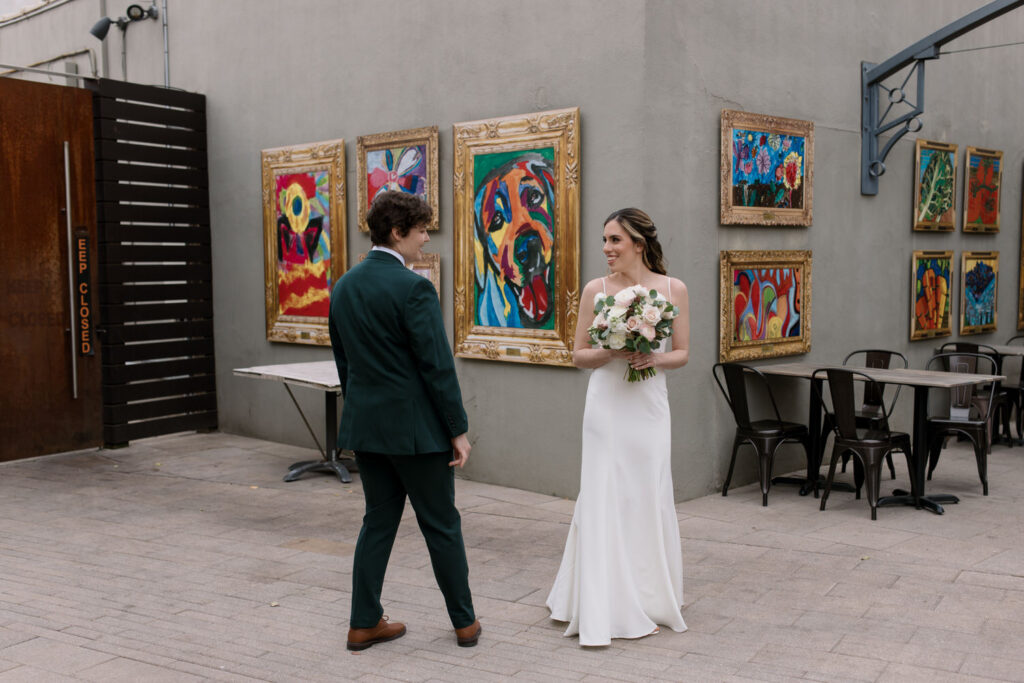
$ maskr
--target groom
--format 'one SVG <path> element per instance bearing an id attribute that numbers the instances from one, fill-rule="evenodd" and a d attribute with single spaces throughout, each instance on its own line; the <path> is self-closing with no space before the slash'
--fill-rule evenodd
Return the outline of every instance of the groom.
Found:
<path id="1" fill-rule="evenodd" d="M 354 450 L 365 497 L 365 516 L 354 554 L 352 599 L 347 649 L 358 650 L 401 637 L 406 631 L 404 624 L 387 622 L 380 601 L 384 575 L 408 495 L 428 548 L 436 580 L 443 594 L 459 647 L 475 646 L 482 630 L 473 610 L 460 517 L 454 503 L 454 467 L 462 467 L 469 457 L 468 423 L 435 289 L 427 279 L 405 268 L 408 262 L 422 258 L 421 247 L 430 240 L 427 228 L 433 210 L 419 198 L 399 190 L 378 194 L 366 216 L 373 246 L 366 259 L 338 280 L 331 295 L 329 330 L 344 400 L 337 447 Z"/>

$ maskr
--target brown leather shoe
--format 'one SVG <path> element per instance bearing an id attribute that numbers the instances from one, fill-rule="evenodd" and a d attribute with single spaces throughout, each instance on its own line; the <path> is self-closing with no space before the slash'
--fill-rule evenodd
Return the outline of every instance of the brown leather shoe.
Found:
<path id="1" fill-rule="evenodd" d="M 347 643 L 347 649 L 353 651 L 365 650 L 375 644 L 393 640 L 403 636 L 406 632 L 406 626 L 401 623 L 388 623 L 388 616 L 383 616 L 375 627 L 367 628 L 349 628 Z"/>
<path id="2" fill-rule="evenodd" d="M 455 630 L 458 646 L 463 647 L 471 647 L 477 645 L 482 629 L 482 627 L 477 619 L 472 624 L 466 627 Z"/>

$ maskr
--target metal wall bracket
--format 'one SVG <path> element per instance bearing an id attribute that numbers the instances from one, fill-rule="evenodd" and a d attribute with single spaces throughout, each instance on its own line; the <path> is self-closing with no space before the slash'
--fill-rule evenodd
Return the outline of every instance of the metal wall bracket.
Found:
<path id="1" fill-rule="evenodd" d="M 874 195 L 878 194 L 878 179 L 886 170 L 884 161 L 894 144 L 908 132 L 917 132 L 924 126 L 921 117 L 924 111 L 924 76 L 926 60 L 938 59 L 942 45 L 1024 4 L 1024 0 L 995 0 L 926 37 L 879 64 L 865 62 L 861 63 L 862 129 L 861 195 Z M 902 84 L 895 87 L 886 87 L 882 81 L 913 64 Z M 916 74 L 916 93 L 914 102 L 907 98 L 907 83 Z M 879 151 L 879 136 L 900 126 L 897 130 Z M 909 109 L 896 117 L 894 107 Z M 885 121 L 890 114 L 895 114 L 893 119 Z"/>

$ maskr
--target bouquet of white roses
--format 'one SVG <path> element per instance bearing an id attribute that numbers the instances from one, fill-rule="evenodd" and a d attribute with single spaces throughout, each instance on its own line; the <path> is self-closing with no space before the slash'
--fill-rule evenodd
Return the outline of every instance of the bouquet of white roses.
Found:
<path id="1" fill-rule="evenodd" d="M 640 285 L 625 288 L 611 297 L 599 292 L 594 298 L 595 318 L 588 330 L 591 345 L 605 349 L 635 351 L 650 353 L 659 347 L 662 340 L 669 338 L 673 334 L 672 321 L 678 314 L 678 308 L 667 301 L 665 297 L 653 289 L 649 290 Z M 630 365 L 624 378 L 631 382 L 642 381 L 654 376 L 657 371 L 653 368 L 634 369 Z"/>

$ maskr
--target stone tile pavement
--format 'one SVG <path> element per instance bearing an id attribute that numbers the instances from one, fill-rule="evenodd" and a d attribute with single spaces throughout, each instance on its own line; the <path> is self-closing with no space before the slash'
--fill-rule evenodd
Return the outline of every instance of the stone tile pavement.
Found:
<path id="1" fill-rule="evenodd" d="M 961 445 L 946 451 L 930 488 L 962 496 L 942 517 L 909 508 L 883 508 L 871 523 L 866 502 L 836 491 L 825 513 L 790 487 L 776 487 L 764 509 L 753 485 L 677 505 L 683 543 L 688 633 L 659 635 L 591 650 L 560 634 L 563 626 L 550 620 L 543 601 L 557 568 L 573 506 L 568 500 L 464 480 L 457 482 L 476 602 L 485 631 L 478 648 L 456 648 L 412 513 L 401 528 L 385 586 L 386 612 L 410 627 L 406 638 L 356 654 L 345 651 L 351 555 L 362 515 L 358 476 L 350 486 L 316 473 L 289 485 L 280 480 L 289 462 L 315 457 L 313 451 L 221 433 L 176 435 L 137 442 L 127 449 L 77 452 L 0 464 L 0 683 L 7 681 L 648 681 L 971 681 L 1024 679 L 1024 448 L 996 447 L 990 459 L 991 496 L 982 497 L 972 457 Z"/>

